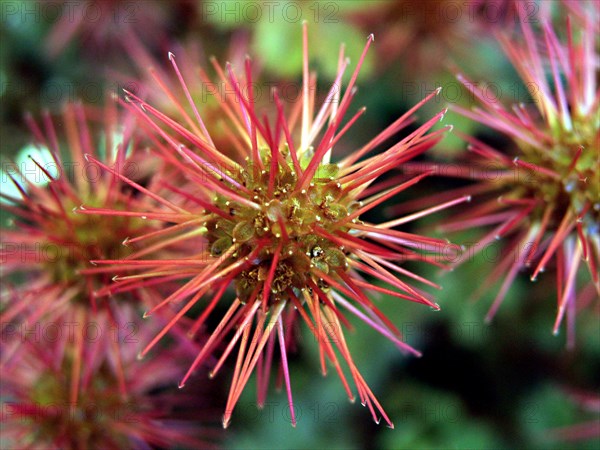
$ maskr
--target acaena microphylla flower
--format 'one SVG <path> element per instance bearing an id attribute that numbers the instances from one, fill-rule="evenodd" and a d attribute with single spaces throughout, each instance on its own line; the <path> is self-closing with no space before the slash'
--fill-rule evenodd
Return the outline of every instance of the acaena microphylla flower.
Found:
<path id="1" fill-rule="evenodd" d="M 61 54 L 69 46 L 75 44 L 82 47 L 82 54 L 107 56 L 107 54 L 118 55 L 123 51 L 123 41 L 133 35 L 139 35 L 147 44 L 151 43 L 155 45 L 166 38 L 166 31 L 173 14 L 174 8 L 170 9 L 163 2 L 152 0 L 141 2 L 134 2 L 122 0 L 84 0 L 75 2 L 65 1 L 48 4 L 42 1 L 31 6 L 32 13 L 45 20 L 50 20 L 54 21 L 46 39 L 46 47 L 50 56 L 55 57 Z M 178 7 L 185 7 L 181 3 Z"/>
<path id="2" fill-rule="evenodd" d="M 378 46 L 379 56 L 378 66 L 386 68 L 395 61 L 401 62 L 401 68 L 416 79 L 427 77 L 442 70 L 450 61 L 453 55 L 466 55 L 467 44 L 477 30 L 473 2 L 457 2 L 449 0 L 431 0 L 424 3 L 413 0 L 400 0 L 392 2 L 384 1 L 365 2 L 362 7 L 354 8 L 347 13 L 347 17 L 350 22 L 355 23 L 362 29 L 376 27 L 382 30 L 381 44 Z"/>
<path id="3" fill-rule="evenodd" d="M 113 74 L 117 81 L 125 86 L 132 86 L 128 90 L 149 103 L 173 120 L 191 127 L 195 128 L 194 113 L 187 100 L 187 94 L 193 99 L 204 121 L 211 124 L 211 138 L 217 148 L 226 149 L 230 147 L 230 140 L 227 136 L 234 133 L 227 121 L 227 116 L 223 114 L 215 95 L 234 95 L 233 91 L 228 93 L 223 83 L 211 80 L 204 70 L 202 62 L 207 50 L 198 39 L 189 38 L 182 42 L 173 42 L 170 47 L 181 62 L 178 64 L 179 74 L 175 73 L 168 59 L 154 55 L 139 38 L 133 35 L 122 43 L 130 59 L 136 67 L 134 77 L 122 72 Z M 243 64 L 249 46 L 247 34 L 243 32 L 233 33 L 228 50 L 229 61 L 235 66 Z M 262 92 L 254 97 L 258 104 L 269 98 L 269 91 L 258 85 L 255 89 Z M 187 80 L 187 92 L 181 92 L 179 76 Z M 226 156 L 236 155 L 235 150 Z"/>
<path id="4" fill-rule="evenodd" d="M 133 251 L 134 244 L 122 245 L 128 237 L 157 230 L 154 225 L 135 214 L 116 216 L 94 216 L 78 214 L 78 208 L 83 204 L 122 210 L 139 209 L 138 202 L 149 203 L 147 198 L 137 199 L 132 190 L 116 176 L 85 160 L 84 155 L 91 154 L 115 164 L 115 170 L 141 182 L 149 175 L 140 160 L 136 161 L 126 153 L 138 144 L 132 134 L 135 117 L 120 114 L 114 102 L 100 110 L 86 110 L 81 104 L 67 104 L 61 117 L 57 119 L 46 113 L 39 124 L 29 115 L 26 120 L 32 131 L 35 145 L 50 155 L 44 162 L 31 155 L 33 165 L 25 167 L 15 163 L 3 163 L 3 178 L 11 181 L 16 188 L 14 196 L 3 190 L 0 208 L 12 217 L 10 226 L 1 229 L 0 246 L 0 259 L 2 263 L 2 309 L 0 317 L 3 325 L 13 327 L 17 324 L 25 330 L 36 326 L 40 320 L 50 323 L 60 318 L 72 315 L 74 305 L 83 305 L 91 311 L 112 307 L 107 298 L 96 298 L 94 292 L 109 283 L 112 276 L 100 267 L 94 267 L 89 261 L 100 258 L 124 258 Z M 120 300 L 139 304 L 141 298 L 135 293 L 125 293 Z M 19 339 L 9 342 L 2 342 L 15 351 L 19 345 Z M 152 292 L 144 293 L 147 302 L 151 301 Z M 2 359 L 6 360 L 11 352 L 6 350 Z M 57 129 L 56 123 L 60 123 L 64 133 Z"/>
<path id="5" fill-rule="evenodd" d="M 213 59 L 214 68 L 233 95 L 215 96 L 235 131 L 229 142 L 238 155 L 232 159 L 214 146 L 208 128 L 190 99 L 197 123 L 191 131 L 132 94 L 125 105 L 139 115 L 162 139 L 156 139 L 154 150 L 168 166 L 177 169 L 177 177 L 162 184 L 185 199 L 182 203 L 163 200 L 161 213 L 145 212 L 148 218 L 165 222 L 165 242 L 205 242 L 205 251 L 190 254 L 187 258 L 170 260 L 135 258 L 94 262 L 116 268 L 137 268 L 134 275 L 117 277 L 115 284 L 106 289 L 136 288 L 144 279 L 149 283 L 174 274 L 184 275 L 190 280 L 149 311 L 147 316 L 169 304 L 182 304 L 177 316 L 140 354 L 144 357 L 173 324 L 204 297 L 208 299 L 190 332 L 199 330 L 219 303 L 225 302 L 227 289 L 234 286 L 235 298 L 181 382 L 182 387 L 194 372 L 221 344 L 223 349 L 210 374 L 215 376 L 238 344 L 239 348 L 222 425 L 228 426 L 234 408 L 252 373 L 257 369 L 258 405 L 264 404 L 272 364 L 278 347 L 282 379 L 286 386 L 292 425 L 296 425 L 287 355 L 293 339 L 293 324 L 302 320 L 317 339 L 323 374 L 327 372 L 327 360 L 335 368 L 350 399 L 355 399 L 341 363 L 347 365 L 362 402 L 378 423 L 381 414 L 389 426 L 393 426 L 358 370 L 346 344 L 342 325 L 350 326 L 345 313 L 353 314 L 396 344 L 403 351 L 419 353 L 400 340 L 398 330 L 368 296 L 373 291 L 439 308 L 427 294 L 397 276 L 406 277 L 431 286 L 435 284 L 399 265 L 408 259 L 439 264 L 439 253 L 448 242 L 400 231 L 395 227 L 468 199 L 464 197 L 378 225 L 361 219 L 363 214 L 419 182 L 425 175 L 376 183 L 377 178 L 435 145 L 449 127 L 427 133 L 444 116 L 444 110 L 381 152 L 374 151 L 409 123 L 420 103 L 367 143 L 338 163 L 331 163 L 332 149 L 366 109 L 362 108 L 345 122 L 362 62 L 374 36 L 370 36 L 346 89 L 339 89 L 348 63 L 342 50 L 339 55 L 339 72 L 321 107 L 315 107 L 315 75 L 309 75 L 307 26 L 303 27 L 304 64 L 301 102 L 292 103 L 289 117 L 277 91 L 272 92 L 275 111 L 263 115 L 255 108 L 251 62 L 247 58 L 241 78 L 228 63 L 224 71 Z M 116 214 L 120 212 L 86 207 L 85 214 Z M 176 72 L 180 74 L 174 55 L 168 55 Z M 188 92 L 182 76 L 182 89 Z M 422 101 L 432 99 L 439 90 Z"/>
<path id="6" fill-rule="evenodd" d="M 155 332 L 159 322 L 138 329 L 140 319 L 138 313 L 131 305 L 122 307 L 110 314 L 105 310 L 92 314 L 85 306 L 77 305 L 72 308 L 80 321 L 71 323 L 68 333 L 55 334 L 41 345 L 31 340 L 24 342 L 16 356 L 3 366 L 0 393 L 2 400 L 2 436 L 4 448 L 77 449 L 100 448 L 126 449 L 171 448 L 182 445 L 191 448 L 209 448 L 215 444 L 215 432 L 202 426 L 203 417 L 198 406 L 202 399 L 185 394 L 176 388 L 176 381 L 185 370 L 183 362 L 192 354 L 195 345 L 182 334 L 175 340 L 183 341 L 172 348 L 162 348 L 155 358 L 139 362 L 136 357 L 141 343 Z M 122 333 L 114 327 L 115 323 L 132 325 L 132 332 Z"/>
<path id="7" fill-rule="evenodd" d="M 556 276 L 557 314 L 553 330 L 556 335 L 566 314 L 569 346 L 574 344 L 575 317 L 578 311 L 597 300 L 600 287 L 598 272 L 600 252 L 599 222 L 600 218 L 600 184 L 598 168 L 600 161 L 600 92 L 597 85 L 600 56 L 596 23 L 598 12 L 597 6 L 579 26 L 569 19 L 565 31 L 556 31 L 547 21 L 541 21 L 541 31 L 536 31 L 522 14 L 521 35 L 501 35 L 500 41 L 506 54 L 531 93 L 532 103 L 506 106 L 485 94 L 483 88 L 459 74 L 460 79 L 480 104 L 472 110 L 455 108 L 462 114 L 507 136 L 510 141 L 508 151 L 499 150 L 473 137 L 465 136 L 477 168 L 459 167 L 446 173 L 478 179 L 478 185 L 469 189 L 480 194 L 479 200 L 443 228 L 447 231 L 491 227 L 478 243 L 475 252 L 481 251 L 497 240 L 503 245 L 502 258 L 486 282 L 482 284 L 484 288 L 503 278 L 502 284 L 487 316 L 490 321 L 506 296 L 518 272 L 530 266 L 532 282 L 554 261 Z"/>

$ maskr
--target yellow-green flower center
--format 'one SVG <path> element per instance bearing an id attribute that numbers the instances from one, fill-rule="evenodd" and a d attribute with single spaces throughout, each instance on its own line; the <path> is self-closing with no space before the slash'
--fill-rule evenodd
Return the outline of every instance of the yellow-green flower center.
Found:
<path id="1" fill-rule="evenodd" d="M 524 194 L 542 201 L 547 205 L 553 206 L 555 211 L 555 220 L 560 220 L 567 210 L 578 216 L 588 204 L 589 213 L 584 221 L 598 221 L 600 210 L 600 183 L 598 169 L 600 162 L 600 109 L 588 117 L 573 117 L 572 129 L 566 130 L 562 125 L 556 124 L 550 131 L 553 142 L 537 147 L 522 143 L 520 146 L 524 156 L 522 160 L 553 172 L 559 176 L 553 177 L 534 169 L 524 169 L 519 172 L 520 183 L 517 189 L 520 195 Z M 545 208 L 538 208 L 539 217 L 543 214 Z"/>
<path id="2" fill-rule="evenodd" d="M 297 190 L 298 177 L 291 165 L 279 166 L 277 174 L 271 179 L 268 159 L 263 168 L 250 164 L 235 174 L 228 174 L 246 190 L 236 190 L 261 208 L 257 209 L 232 200 L 221 194 L 216 195 L 213 203 L 223 214 L 213 214 L 206 226 L 211 255 L 218 258 L 235 246 L 235 250 L 223 265 L 228 265 L 241 258 L 251 257 L 250 266 L 234 279 L 238 297 L 244 302 L 268 279 L 275 253 L 278 257 L 270 285 L 272 303 L 284 297 L 288 288 L 303 290 L 308 286 L 306 277 L 311 277 L 314 282 L 326 289 L 325 283 L 316 275 L 315 270 L 335 276 L 335 270 L 347 270 L 347 264 L 344 246 L 323 237 L 339 230 L 347 232 L 349 228 L 340 220 L 346 218 L 359 204 L 350 196 L 345 194 L 341 185 L 336 179 L 339 168 L 333 164 L 321 165 L 306 189 Z M 325 231 L 318 234 L 315 229 Z"/>

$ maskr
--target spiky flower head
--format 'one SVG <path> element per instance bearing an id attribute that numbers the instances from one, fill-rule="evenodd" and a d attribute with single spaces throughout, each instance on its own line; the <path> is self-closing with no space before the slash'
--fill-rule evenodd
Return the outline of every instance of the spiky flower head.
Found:
<path id="1" fill-rule="evenodd" d="M 599 223 L 600 219 L 600 182 L 598 170 L 600 159 L 600 96 L 597 83 L 600 57 L 597 20 L 599 11 L 596 3 L 576 26 L 568 18 L 566 30 L 555 30 L 549 22 L 541 21 L 541 30 L 535 30 L 521 12 L 521 33 L 500 38 L 503 49 L 530 91 L 533 103 L 507 106 L 486 96 L 482 88 L 459 74 L 460 79 L 476 98 L 480 106 L 470 110 L 456 108 L 460 113 L 506 135 L 511 141 L 510 152 L 502 152 L 474 138 L 466 137 L 470 150 L 482 165 L 476 172 L 476 177 L 485 180 L 473 190 L 482 193 L 482 201 L 466 211 L 450 228 L 463 229 L 490 225 L 494 228 L 478 243 L 477 252 L 497 239 L 506 242 L 506 252 L 485 286 L 504 276 L 502 285 L 488 315 L 488 320 L 493 317 L 519 271 L 525 267 L 532 267 L 531 278 L 533 282 L 554 259 L 556 267 L 558 310 L 554 328 L 557 334 L 565 313 L 569 315 L 569 345 L 573 344 L 575 313 L 599 295 L 600 285 L 598 274 L 600 251 Z M 591 281 L 576 295 L 580 267 L 584 264 L 588 266 Z M 461 172 L 470 174 L 474 171 L 467 169 Z"/>
<path id="2" fill-rule="evenodd" d="M 127 242 L 130 236 L 160 231 L 137 213 L 127 212 L 130 208 L 140 209 L 146 198 L 137 199 L 132 190 L 117 177 L 85 159 L 89 154 L 114 165 L 116 171 L 145 184 L 150 184 L 150 173 L 143 160 L 136 160 L 129 154 L 138 144 L 132 133 L 135 118 L 120 113 L 112 101 L 104 108 L 85 107 L 79 104 L 67 104 L 60 118 L 44 113 L 41 124 L 28 115 L 26 120 L 32 131 L 37 152 L 30 156 L 31 164 L 3 163 L 3 178 L 12 181 L 14 196 L 8 188 L 2 191 L 2 210 L 12 216 L 12 224 L 1 232 L 2 288 L 2 387 L 3 437 L 9 444 L 37 448 L 92 448 L 99 442 L 112 448 L 145 448 L 149 445 L 168 446 L 184 443 L 194 446 L 207 444 L 194 438 L 196 424 L 181 427 L 176 420 L 167 420 L 176 409 L 180 410 L 187 404 L 177 395 L 156 395 L 153 391 L 176 385 L 174 379 L 181 376 L 181 365 L 163 362 L 164 355 L 141 365 L 136 360 L 139 342 L 153 329 L 149 326 L 139 333 L 140 303 L 153 303 L 155 292 L 148 290 L 140 294 L 112 292 L 110 297 L 96 297 L 95 292 L 105 287 L 112 276 L 103 268 L 93 266 L 89 261 L 98 258 L 125 258 L 134 251 L 135 242 Z M 83 203 L 122 211 L 120 215 L 91 216 L 77 213 Z M 194 344 L 186 339 L 185 345 L 178 345 L 175 351 L 179 360 L 185 360 Z"/>
<path id="3" fill-rule="evenodd" d="M 214 440 L 214 431 L 202 427 L 199 419 L 205 420 L 197 407 L 202 398 L 186 395 L 176 389 L 176 380 L 185 368 L 181 363 L 189 356 L 193 346 L 189 341 L 170 349 L 163 349 L 154 359 L 141 362 L 136 358 L 140 342 L 152 334 L 158 323 L 138 329 L 139 313 L 130 307 L 122 307 L 113 315 L 104 310 L 86 317 L 85 308 L 77 305 L 79 322 L 71 322 L 67 332 L 56 334 L 44 341 L 44 346 L 30 340 L 24 342 L 15 358 L 3 366 L 0 393 L 2 397 L 2 439 L 7 448 L 81 449 L 94 448 L 171 448 L 182 445 L 192 448 L 209 448 Z M 114 325 L 135 325 L 125 333 Z"/>
<path id="4" fill-rule="evenodd" d="M 135 254 L 126 261 L 95 261 L 118 268 L 138 268 L 134 275 L 119 277 L 112 289 L 126 288 L 131 278 L 153 283 L 162 278 L 178 276 L 189 280 L 146 315 L 171 303 L 183 305 L 174 319 L 140 354 L 144 356 L 177 319 L 208 295 L 208 300 L 190 332 L 200 329 L 220 302 L 229 307 L 181 382 L 182 387 L 191 375 L 222 343 L 224 348 L 210 375 L 215 376 L 238 343 L 237 358 L 223 422 L 226 427 L 243 389 L 256 368 L 259 405 L 264 403 L 275 350 L 279 346 L 281 372 L 285 381 L 293 426 L 295 421 L 287 353 L 293 342 L 292 328 L 297 321 L 304 322 L 317 339 L 323 374 L 331 362 L 351 399 L 355 399 L 341 364 L 345 360 L 362 402 L 379 423 L 381 413 L 388 425 L 393 426 L 357 369 L 345 341 L 342 326 L 350 326 L 343 311 L 351 313 L 394 342 L 401 350 L 419 354 L 399 339 L 399 331 L 369 298 L 369 293 L 378 292 L 438 308 L 423 291 L 398 278 L 398 274 L 429 285 L 436 285 L 399 266 L 405 260 L 432 261 L 447 242 L 397 230 L 393 228 L 445 207 L 467 200 L 466 196 L 411 215 L 380 224 L 368 223 L 362 215 L 418 182 L 425 175 L 376 183 L 377 178 L 430 148 L 442 138 L 446 128 L 428 134 L 429 129 L 443 117 L 443 111 L 380 153 L 374 151 L 409 123 L 419 104 L 374 138 L 337 164 L 330 161 L 333 148 L 364 111 L 364 107 L 345 122 L 360 67 L 374 36 L 370 36 L 346 88 L 342 90 L 342 78 L 349 63 L 341 50 L 338 74 L 321 107 L 315 110 L 315 76 L 308 73 L 308 33 L 304 25 L 304 64 L 301 102 L 291 103 L 291 114 L 287 117 L 278 92 L 273 92 L 274 112 L 262 115 L 255 107 L 251 61 L 247 60 L 241 78 L 228 63 L 224 71 L 213 59 L 215 69 L 231 95 L 215 96 L 236 132 L 229 137 L 236 158 L 229 158 L 220 148 L 216 148 L 198 107 L 189 99 L 200 132 L 191 131 L 132 94 L 125 105 L 153 127 L 162 140 L 156 140 L 154 150 L 171 168 L 177 169 L 176 181 L 164 180 L 162 193 L 178 196 L 177 204 L 143 189 L 162 204 L 159 212 L 146 211 L 147 218 L 166 222 L 165 242 L 204 243 L 204 251 L 191 252 L 187 258 L 168 260 L 137 258 Z M 226 300 L 226 291 L 231 285 L 235 290 L 235 300 Z M 107 212 L 86 207 L 86 214 Z M 168 55 L 179 74 L 174 55 Z M 182 90 L 189 92 L 182 77 Z M 378 279 L 376 284 L 365 277 Z"/>
<path id="5" fill-rule="evenodd" d="M 83 204 L 126 211 L 139 201 L 119 178 L 102 170 L 99 166 L 86 161 L 84 155 L 89 154 L 115 165 L 115 170 L 139 181 L 144 178 L 146 170 L 140 160 L 136 162 L 126 154 L 137 143 L 132 135 L 133 116 L 128 118 L 117 111 L 116 104 L 112 103 L 103 110 L 85 109 L 81 104 L 68 104 L 58 120 L 46 112 L 40 125 L 31 116 L 27 117 L 39 155 L 47 154 L 46 159 L 38 156 L 30 156 L 30 165 L 5 162 L 3 177 L 16 188 L 13 196 L 5 191 L 0 194 L 4 201 L 0 206 L 12 218 L 9 227 L 1 229 L 0 252 L 3 273 L 2 288 L 3 309 L 1 317 L 3 325 L 20 322 L 25 326 L 31 326 L 39 320 L 53 321 L 58 317 L 72 314 L 74 305 L 83 305 L 92 312 L 110 306 L 106 299 L 96 299 L 95 291 L 105 286 L 112 276 L 102 268 L 92 266 L 89 261 L 100 258 L 124 258 L 133 251 L 131 246 L 124 246 L 123 241 L 128 237 L 152 231 L 152 225 L 135 214 L 115 216 L 93 216 L 78 214 L 77 210 Z M 57 132 L 56 124 L 59 120 L 65 133 Z M 129 295 L 123 301 L 138 301 Z"/>

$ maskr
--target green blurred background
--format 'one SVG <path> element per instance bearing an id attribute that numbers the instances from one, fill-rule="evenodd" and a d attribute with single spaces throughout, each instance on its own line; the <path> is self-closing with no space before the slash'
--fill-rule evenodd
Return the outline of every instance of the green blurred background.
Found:
<path id="1" fill-rule="evenodd" d="M 570 442 L 559 438 L 552 430 L 600 418 L 598 413 L 587 411 L 571 398 L 573 390 L 600 393 L 600 324 L 596 314 L 581 314 L 578 320 L 576 349 L 566 350 L 564 335 L 552 336 L 556 299 L 551 271 L 533 284 L 525 273 L 519 276 L 494 321 L 489 326 L 482 322 L 499 286 L 490 287 L 476 303 L 471 295 L 494 266 L 493 258 L 478 257 L 448 274 L 424 265 L 408 266 L 444 287 L 436 295 L 441 311 L 383 296 L 374 300 L 404 334 L 406 341 L 424 353 L 422 358 L 405 357 L 389 342 L 362 323 L 355 321 L 355 331 L 346 336 L 355 362 L 394 423 L 394 430 L 373 423 L 367 409 L 348 401 L 334 370 L 324 379 L 320 373 L 317 344 L 304 327 L 297 352 L 291 355 L 291 374 L 298 426 L 291 428 L 285 393 L 271 390 L 266 408 L 257 410 L 252 380 L 242 397 L 224 438 L 227 448 L 599 448 L 599 439 Z M 250 53 L 263 69 L 261 78 L 299 83 L 301 67 L 301 21 L 309 23 L 311 68 L 317 71 L 322 92 L 335 74 L 339 45 L 343 41 L 352 63 L 356 62 L 369 32 L 375 33 L 375 43 L 360 74 L 355 108 L 366 104 L 368 111 L 341 146 L 344 153 L 367 141 L 439 84 L 445 88 L 443 98 L 420 112 L 419 119 L 426 119 L 448 104 L 466 102 L 453 75 L 458 67 L 476 79 L 494 80 L 506 101 L 523 101 L 522 85 L 499 49 L 490 30 L 510 26 L 500 20 L 481 25 L 475 15 L 439 16 L 424 21 L 412 1 L 397 18 L 376 14 L 387 2 L 367 1 L 329 2 L 287 2 L 111 1 L 100 17 L 90 15 L 59 50 L 49 45 L 50 35 L 65 36 L 64 9 L 47 7 L 48 3 L 1 1 L 0 59 L 1 142 L 2 162 L 15 158 L 31 140 L 22 119 L 25 110 L 35 114 L 44 108 L 57 111 L 66 100 L 102 104 L 105 91 L 120 94 L 119 87 L 139 79 L 140 71 L 125 51 L 122 41 L 132 29 L 153 57 L 167 65 L 166 52 L 180 45 L 199 44 L 201 63 L 212 53 L 222 62 L 237 52 Z M 404 201 L 431 196 L 460 184 L 443 179 L 428 180 L 406 194 Z M 503 145 L 503 139 L 451 113 L 443 123 Z M 444 161 L 462 153 L 465 144 L 455 136 L 449 136 L 428 158 Z M 436 225 L 445 219 L 442 213 L 410 226 L 407 231 L 437 234 Z M 212 381 L 216 391 L 226 391 L 229 380 L 225 372 Z M 376 48 L 396 41 L 408 42 L 386 55 Z M 452 236 L 456 243 L 474 242 L 475 236 Z M 426 1 L 421 6 L 434 16 L 438 10 Z M 381 209 L 379 219 L 389 218 L 388 209 Z M 73 1 L 80 6 L 96 2 Z M 217 412 L 225 404 L 214 404 Z"/>

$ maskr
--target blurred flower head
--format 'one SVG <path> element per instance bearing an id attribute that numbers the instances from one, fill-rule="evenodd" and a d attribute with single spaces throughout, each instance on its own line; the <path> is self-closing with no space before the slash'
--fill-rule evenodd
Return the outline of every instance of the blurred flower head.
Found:
<path id="1" fill-rule="evenodd" d="M 531 280 L 536 280 L 554 259 L 555 264 L 558 311 L 554 327 L 556 334 L 566 313 L 569 318 L 569 345 L 573 344 L 575 314 L 592 301 L 597 301 L 600 290 L 598 271 L 600 252 L 599 224 L 600 218 L 600 183 L 598 177 L 598 166 L 600 159 L 600 97 L 597 84 L 600 62 L 597 20 L 599 12 L 597 4 L 581 22 L 568 19 L 566 29 L 555 29 L 548 21 L 541 21 L 541 30 L 537 30 L 522 16 L 522 34 L 500 37 L 503 49 L 529 90 L 531 103 L 506 106 L 486 95 L 482 87 L 459 74 L 459 78 L 481 105 L 471 110 L 456 108 L 462 114 L 506 135 L 510 140 L 510 152 L 502 152 L 474 138 L 466 137 L 472 156 L 479 164 L 475 177 L 483 181 L 473 190 L 481 193 L 482 202 L 477 202 L 448 227 L 455 230 L 486 226 L 494 227 L 478 244 L 478 252 L 497 240 L 505 242 L 505 255 L 485 285 L 505 277 L 487 319 L 493 317 L 519 271 L 525 267 L 532 267 Z M 589 283 L 583 281 L 582 266 L 587 266 Z"/>
<path id="2" fill-rule="evenodd" d="M 103 268 L 93 267 L 89 260 L 101 258 L 124 258 L 133 253 L 133 244 L 126 246 L 128 237 L 153 231 L 152 226 L 137 213 L 114 216 L 93 216 L 78 214 L 77 210 L 83 203 L 100 208 L 128 210 L 140 202 L 129 187 L 117 176 L 103 171 L 100 166 L 88 162 L 84 155 L 94 155 L 104 161 L 110 161 L 121 175 L 142 182 L 147 182 L 149 174 L 142 160 L 134 161 L 127 153 L 138 144 L 132 135 L 133 118 L 119 114 L 114 103 L 101 110 L 87 109 L 79 104 L 68 104 L 61 118 L 54 118 L 45 113 L 40 124 L 28 115 L 27 122 L 32 132 L 35 144 L 25 160 L 3 164 L 3 178 L 5 182 L 0 206 L 11 218 L 9 227 L 2 229 L 0 247 L 3 274 L 2 291 L 2 323 L 18 321 L 32 324 L 41 319 L 53 320 L 60 316 L 72 314 L 72 305 L 83 305 L 92 311 L 108 305 L 108 301 L 99 305 L 94 292 L 109 283 L 111 276 Z M 121 300 L 138 302 L 136 298 L 130 296 Z"/>
<path id="3" fill-rule="evenodd" d="M 212 80 L 203 69 L 210 58 L 205 43 L 196 36 L 189 38 L 183 42 L 173 41 L 169 48 L 178 56 L 177 71 L 173 70 L 172 62 L 162 56 L 158 57 L 149 50 L 143 41 L 134 35 L 122 43 L 131 61 L 135 67 L 135 76 L 122 72 L 113 73 L 113 77 L 126 86 L 128 91 L 143 99 L 174 120 L 189 127 L 198 132 L 194 118 L 194 112 L 187 98 L 188 94 L 204 121 L 211 124 L 211 137 L 217 148 L 228 149 L 230 141 L 227 136 L 233 133 L 216 99 L 217 95 L 235 95 L 235 92 L 226 92 L 226 86 L 218 80 Z M 227 50 L 228 61 L 235 66 L 242 66 L 248 51 L 248 35 L 244 30 L 232 34 Z M 254 98 L 258 104 L 264 103 L 268 95 L 260 95 Z M 181 78 L 186 80 L 187 91 L 180 90 Z"/>
<path id="4" fill-rule="evenodd" d="M 75 42 L 82 47 L 82 54 L 95 55 L 119 54 L 123 49 L 121 41 L 131 35 L 139 35 L 148 45 L 152 44 L 156 45 L 160 40 L 165 38 L 168 25 L 175 8 L 166 8 L 163 2 L 152 0 L 145 0 L 141 2 L 122 0 L 84 0 L 80 1 L 65 1 L 49 4 L 36 1 L 33 10 L 47 18 L 56 17 L 55 22 L 47 37 L 46 46 L 51 56 L 57 56 Z M 178 7 L 184 7 L 187 2 L 177 2 Z"/>
<path id="5" fill-rule="evenodd" d="M 411 78 L 421 80 L 443 70 L 453 57 L 465 51 L 476 30 L 476 15 L 471 2 L 459 2 L 448 0 L 429 0 L 425 2 L 411 0 L 363 2 L 362 7 L 348 13 L 348 19 L 363 29 L 378 29 L 378 49 L 379 53 L 378 64 L 384 68 L 395 62 L 399 62 L 401 69 Z"/>
<path id="6" fill-rule="evenodd" d="M 171 447 L 183 445 L 193 448 L 208 448 L 213 445 L 215 432 L 202 426 L 203 415 L 199 406 L 205 402 L 203 398 L 184 394 L 176 388 L 176 379 L 181 376 L 184 361 L 194 346 L 188 341 L 168 351 L 164 349 L 152 360 L 141 362 L 136 359 L 139 343 L 152 332 L 153 326 L 149 325 L 138 331 L 139 318 L 132 308 L 123 307 L 112 317 L 105 311 L 92 315 L 80 306 L 75 306 L 77 322 L 66 322 L 61 325 L 70 324 L 69 331 L 44 340 L 44 345 L 30 341 L 23 343 L 16 357 L 3 367 L 1 391 L 2 401 L 3 443 L 9 447 L 50 449 L 61 448 L 138 448 Z"/>

